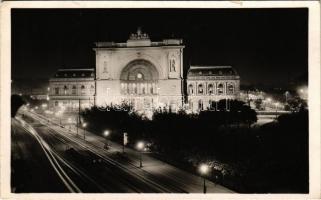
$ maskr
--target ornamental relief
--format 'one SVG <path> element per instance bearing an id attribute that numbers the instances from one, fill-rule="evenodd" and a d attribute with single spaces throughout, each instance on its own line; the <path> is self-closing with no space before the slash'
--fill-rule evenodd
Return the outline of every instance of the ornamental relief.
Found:
<path id="1" fill-rule="evenodd" d="M 103 62 L 103 72 L 102 73 L 108 74 L 108 64 L 106 60 L 104 61 Z"/>
<path id="2" fill-rule="evenodd" d="M 179 63 L 180 65 L 179 61 L 180 63 L 179 56 L 179 52 L 177 51 L 173 51 L 175 52 L 169 52 L 168 57 L 169 72 L 171 73 L 175 73 L 179 71 L 179 65 L 180 67 Z"/>

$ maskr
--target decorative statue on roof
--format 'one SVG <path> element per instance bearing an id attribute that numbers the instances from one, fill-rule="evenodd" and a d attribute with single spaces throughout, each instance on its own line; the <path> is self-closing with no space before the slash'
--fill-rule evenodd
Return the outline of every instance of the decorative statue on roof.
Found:
<path id="1" fill-rule="evenodd" d="M 137 30 L 137 35 L 140 36 L 141 36 L 142 33 L 141 28 L 142 27 L 138 27 Z"/>
<path id="2" fill-rule="evenodd" d="M 136 40 L 145 39 L 149 39 L 149 35 L 145 33 L 142 32 L 141 27 L 138 27 L 137 30 L 136 34 L 134 33 L 131 34 L 130 37 L 131 40 Z"/>

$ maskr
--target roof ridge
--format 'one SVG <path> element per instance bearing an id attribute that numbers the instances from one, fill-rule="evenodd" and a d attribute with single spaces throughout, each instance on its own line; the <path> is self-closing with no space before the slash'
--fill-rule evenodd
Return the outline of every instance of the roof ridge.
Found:
<path id="1" fill-rule="evenodd" d="M 70 68 L 68 69 L 58 69 L 58 71 L 94 71 L 94 68 Z"/>
<path id="2" fill-rule="evenodd" d="M 200 66 L 202 65 L 192 66 L 191 64 L 190 69 L 210 69 L 208 68 L 213 69 L 218 68 L 216 69 L 221 68 L 231 68 L 233 67 L 228 65 L 226 66 Z"/>

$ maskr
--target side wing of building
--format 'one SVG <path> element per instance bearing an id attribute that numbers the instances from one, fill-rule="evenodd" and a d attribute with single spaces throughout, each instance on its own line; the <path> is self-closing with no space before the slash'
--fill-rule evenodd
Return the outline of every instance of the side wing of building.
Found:
<path id="1" fill-rule="evenodd" d="M 238 74 L 235 69 L 230 66 L 191 66 L 188 72 L 187 77 L 187 85 L 188 105 L 189 109 L 195 112 L 201 110 L 211 108 L 214 106 L 214 103 L 222 99 L 235 99 L 239 98 L 240 84 L 240 78 Z"/>
<path id="2" fill-rule="evenodd" d="M 96 89 L 95 78 L 95 69 L 59 69 L 53 77 L 49 81 L 50 92 L 49 95 L 49 106 L 52 110 L 56 111 L 60 110 L 69 111 L 77 111 L 80 104 L 81 108 L 86 108 L 95 105 L 95 93 Z"/>

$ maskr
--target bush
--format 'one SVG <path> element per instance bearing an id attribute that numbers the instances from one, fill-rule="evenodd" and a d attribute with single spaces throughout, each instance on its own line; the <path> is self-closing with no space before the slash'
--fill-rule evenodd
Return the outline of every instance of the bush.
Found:
<path id="1" fill-rule="evenodd" d="M 24 104 L 25 104 L 25 101 L 20 97 L 22 96 L 16 95 L 12 95 L 11 98 L 11 117 L 15 117 L 16 114 L 20 107 Z"/>
<path id="2" fill-rule="evenodd" d="M 176 113 L 164 110 L 155 111 L 151 120 L 145 118 L 128 109 L 120 110 L 110 106 L 108 111 L 99 109 L 95 107 L 82 113 L 84 120 L 88 121 L 91 129 L 95 129 L 100 134 L 105 129 L 113 130 L 112 139 L 121 141 L 122 132 L 128 132 L 130 142 L 132 146 L 137 140 L 142 139 L 153 144 L 151 147 L 153 151 L 160 153 L 168 160 L 172 160 L 176 162 L 187 163 L 195 169 L 200 162 L 210 162 L 215 172 L 212 178 L 219 176 L 218 182 L 231 188 L 238 192 L 248 193 L 287 192 L 308 192 L 308 113 L 305 109 L 293 114 L 280 115 L 277 121 L 255 129 L 249 129 L 249 125 L 257 121 L 256 112 L 242 102 L 236 101 L 230 101 L 227 107 L 225 101 L 218 102 L 219 111 L 204 110 L 198 114 L 187 114 L 182 110 Z M 247 126 L 239 126 L 245 124 Z"/>

